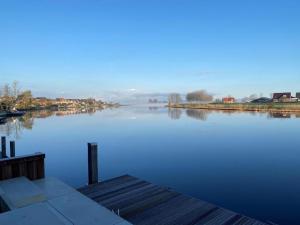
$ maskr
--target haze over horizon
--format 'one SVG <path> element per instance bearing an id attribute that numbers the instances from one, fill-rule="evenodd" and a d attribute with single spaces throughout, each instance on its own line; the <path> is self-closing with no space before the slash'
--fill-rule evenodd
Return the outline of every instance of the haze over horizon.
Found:
<path id="1" fill-rule="evenodd" d="M 218 97 L 230 94 L 239 98 L 255 93 L 267 96 L 273 92 L 284 91 L 299 92 L 300 72 L 299 64 L 300 60 L 300 2 L 295 0 L 230 1 L 154 0 L 150 1 L 130 0 L 72 1 L 67 0 L 59 1 L 32 1 L 5 0 L 0 2 L 0 69 L 1 85 L 15 80 L 19 81 L 23 89 L 32 89 L 34 96 L 60 97 L 92 97 L 121 102 L 143 96 L 165 95 L 171 92 L 184 93 L 195 90 L 204 89 Z"/>

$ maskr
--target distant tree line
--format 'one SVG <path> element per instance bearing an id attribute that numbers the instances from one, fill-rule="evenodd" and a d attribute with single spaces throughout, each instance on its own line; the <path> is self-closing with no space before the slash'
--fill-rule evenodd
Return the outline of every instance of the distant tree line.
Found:
<path id="1" fill-rule="evenodd" d="M 19 85 L 17 81 L 15 81 L 11 84 L 5 84 L 1 87 L 0 88 L 0 110 L 6 110 L 8 111 L 14 109 L 18 104 L 18 107 L 23 108 L 28 108 L 32 103 L 32 94 L 30 90 L 20 91 Z"/>
<path id="2" fill-rule="evenodd" d="M 213 95 L 209 94 L 206 90 L 200 90 L 196 91 L 190 92 L 186 94 L 185 98 L 187 102 L 209 102 L 213 100 Z M 178 93 L 171 93 L 169 96 L 169 104 L 177 104 L 181 102 L 182 102 L 182 98 L 180 94 Z"/>
<path id="3" fill-rule="evenodd" d="M 204 90 L 201 90 L 197 91 L 191 92 L 186 95 L 186 100 L 189 102 L 194 102 L 207 101 L 205 102 L 211 101 L 213 100 L 213 96 L 209 94 Z"/>

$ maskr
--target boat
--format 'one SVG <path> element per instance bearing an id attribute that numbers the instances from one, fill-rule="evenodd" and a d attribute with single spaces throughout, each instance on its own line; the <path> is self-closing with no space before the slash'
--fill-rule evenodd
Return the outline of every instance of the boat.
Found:
<path id="1" fill-rule="evenodd" d="M 24 115 L 26 113 L 22 111 L 3 111 L 5 112 L 0 112 L 0 117 L 4 118 L 7 117 L 19 117 Z"/>

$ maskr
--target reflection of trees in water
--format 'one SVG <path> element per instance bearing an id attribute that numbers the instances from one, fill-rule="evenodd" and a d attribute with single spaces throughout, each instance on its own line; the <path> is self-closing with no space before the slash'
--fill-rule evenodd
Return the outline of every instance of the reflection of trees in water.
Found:
<path id="1" fill-rule="evenodd" d="M 8 118 L 6 123 L 2 125 L 0 125 L 0 131 L 7 136 L 13 136 L 17 139 L 19 138 L 21 134 L 23 129 L 32 129 L 34 121 L 34 120 L 32 117 L 28 116 L 22 116 L 24 117 L 16 118 Z"/>
<path id="2" fill-rule="evenodd" d="M 169 108 L 168 112 L 168 116 L 172 119 L 177 120 L 175 119 L 180 119 L 182 112 L 182 110 L 177 108 Z"/>
<path id="3" fill-rule="evenodd" d="M 33 118 L 46 118 L 51 116 L 55 114 L 55 111 L 49 110 L 42 110 L 38 111 L 32 111 L 25 114 L 26 117 L 27 115 Z"/>
<path id="4" fill-rule="evenodd" d="M 91 108 L 91 109 L 80 110 L 76 109 L 72 110 L 63 110 L 59 111 L 49 110 L 31 111 L 27 112 L 24 116 L 15 118 L 8 118 L 6 123 L 1 125 L 0 126 L 0 132 L 7 136 L 13 136 L 17 139 L 20 138 L 23 129 L 31 130 L 32 129 L 34 124 L 34 120 L 37 118 L 46 118 L 52 116 L 65 116 L 77 114 L 87 114 L 91 115 L 95 113 L 96 109 Z"/>
<path id="5" fill-rule="evenodd" d="M 203 121 L 207 120 L 207 117 L 208 111 L 204 110 L 196 109 L 187 109 L 186 111 L 186 115 L 189 117 L 199 120 L 203 120 Z"/>
<path id="6" fill-rule="evenodd" d="M 26 129 L 30 129 L 30 131 L 33 127 L 34 123 L 34 118 L 28 115 L 26 115 L 20 118 L 18 118 L 19 123 L 21 126 L 19 127 L 22 127 Z"/>

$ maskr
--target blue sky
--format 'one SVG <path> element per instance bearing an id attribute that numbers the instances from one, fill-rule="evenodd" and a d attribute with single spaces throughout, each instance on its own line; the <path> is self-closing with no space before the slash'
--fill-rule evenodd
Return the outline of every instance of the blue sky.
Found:
<path id="1" fill-rule="evenodd" d="M 95 1 L 63 0 L 40 0 L 32 1 L 0 0 L 0 84 L 18 80 L 23 89 L 32 89 L 34 94 L 40 96 L 93 97 L 111 99 L 122 99 L 134 94 L 179 92 L 184 93 L 202 88 L 218 96 L 231 95 L 243 97 L 254 93 L 268 95 L 274 91 L 300 91 L 300 1 L 296 0 L 217 0 L 99 0 Z"/>

